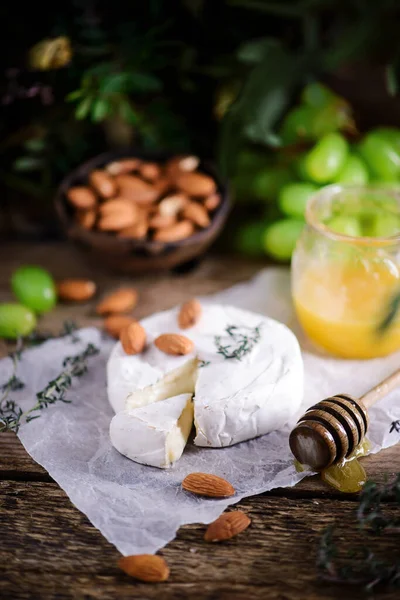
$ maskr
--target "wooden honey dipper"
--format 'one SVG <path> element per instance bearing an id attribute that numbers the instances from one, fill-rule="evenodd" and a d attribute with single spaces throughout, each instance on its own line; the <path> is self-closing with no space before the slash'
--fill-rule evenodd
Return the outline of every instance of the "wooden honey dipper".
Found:
<path id="1" fill-rule="evenodd" d="M 400 384 L 400 369 L 399 369 L 366 393 L 359 400 L 347 394 L 338 394 L 321 401 L 310 407 L 297 423 L 290 435 L 289 442 L 292 453 L 301 464 L 307 465 L 316 471 L 320 471 L 349 457 L 358 445 L 362 442 L 369 425 L 368 409 L 379 400 Z"/>

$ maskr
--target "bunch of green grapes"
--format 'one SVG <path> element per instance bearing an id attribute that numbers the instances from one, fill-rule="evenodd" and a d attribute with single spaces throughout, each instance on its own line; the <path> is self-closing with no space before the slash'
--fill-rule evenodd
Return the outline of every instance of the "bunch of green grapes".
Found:
<path id="1" fill-rule="evenodd" d="M 280 130 L 283 147 L 272 155 L 248 150 L 239 156 L 237 176 L 232 183 L 237 196 L 246 200 L 250 197 L 266 206 L 265 218 L 241 228 L 238 239 L 238 249 L 247 254 L 265 253 L 278 260 L 286 261 L 290 259 L 297 240 L 303 230 L 307 201 L 322 187 L 329 184 L 344 184 L 363 185 L 369 182 L 383 183 L 400 182 L 400 129 L 380 127 L 369 132 L 356 141 L 348 142 L 349 133 L 356 133 L 349 105 L 321 84 L 315 83 L 307 86 L 303 91 L 300 105 L 293 108 L 285 117 Z M 378 210 L 367 215 L 346 214 L 343 208 L 326 223 L 332 230 L 345 235 L 385 236 L 392 235 L 400 229 L 397 216 L 383 213 Z"/>

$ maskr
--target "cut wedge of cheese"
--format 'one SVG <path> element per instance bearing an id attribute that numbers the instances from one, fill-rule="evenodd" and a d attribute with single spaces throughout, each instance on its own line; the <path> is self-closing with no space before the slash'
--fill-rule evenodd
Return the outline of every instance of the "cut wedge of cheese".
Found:
<path id="1" fill-rule="evenodd" d="M 186 363 L 170 372 L 154 384 L 146 387 L 142 390 L 138 390 L 128 395 L 125 402 L 125 408 L 129 410 L 143 406 L 175 396 L 186 393 L 193 395 L 197 378 L 198 360 L 194 358 L 187 361 Z"/>
<path id="2" fill-rule="evenodd" d="M 142 406 L 131 411 L 127 410 L 121 411 L 114 416 L 110 425 L 110 436 L 113 446 L 122 454 L 132 460 L 143 464 L 161 468 L 167 468 L 180 458 L 187 442 L 193 423 L 193 403 L 191 394 L 180 394 L 160 402 Z"/>
<path id="3" fill-rule="evenodd" d="M 165 354 L 156 348 L 152 342 L 161 333 L 181 333 L 177 323 L 177 310 L 166 311 L 144 320 L 142 324 L 146 330 L 149 344 L 146 351 L 140 355 L 126 356 L 119 343 L 115 346 L 108 363 L 108 391 L 110 403 L 116 411 L 125 408 L 129 411 L 148 405 L 160 410 L 168 398 L 185 392 L 194 394 L 194 420 L 196 428 L 195 444 L 201 446 L 224 447 L 280 429 L 298 412 L 303 394 L 303 366 L 299 345 L 295 336 L 285 325 L 261 315 L 240 309 L 222 305 L 203 304 L 203 315 L 198 324 L 183 333 L 194 342 L 195 352 L 191 355 L 176 357 Z"/>

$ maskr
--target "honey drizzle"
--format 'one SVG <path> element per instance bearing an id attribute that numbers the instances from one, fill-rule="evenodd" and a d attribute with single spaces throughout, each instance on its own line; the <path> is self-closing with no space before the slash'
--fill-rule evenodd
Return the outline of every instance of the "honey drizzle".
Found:
<path id="1" fill-rule="evenodd" d="M 367 454 L 370 448 L 370 444 L 368 440 L 364 439 L 355 449 L 349 457 L 338 464 L 332 465 L 321 472 L 321 479 L 336 490 L 345 493 L 355 493 L 360 492 L 367 480 L 367 476 L 365 470 L 358 460 Z M 307 468 L 296 460 L 294 461 L 296 472 L 304 472 Z"/>

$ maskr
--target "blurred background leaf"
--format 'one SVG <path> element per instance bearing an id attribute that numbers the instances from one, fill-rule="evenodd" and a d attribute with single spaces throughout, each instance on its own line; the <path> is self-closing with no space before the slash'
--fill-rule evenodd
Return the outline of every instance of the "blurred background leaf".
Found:
<path id="1" fill-rule="evenodd" d="M 132 143 L 153 148 L 165 148 L 217 158 L 224 173 L 238 181 L 239 154 L 248 150 L 261 156 L 263 165 L 268 164 L 267 156 L 285 143 L 282 126 L 287 110 L 295 104 L 304 84 L 321 78 L 345 87 L 354 82 L 352 90 L 357 92 L 355 117 L 361 128 L 385 114 L 387 121 L 397 122 L 400 114 L 396 110 L 400 76 L 398 26 L 400 8 L 395 0 L 288 0 L 284 2 L 255 0 L 151 0 L 132 13 L 132 6 L 119 0 L 108 3 L 98 0 L 75 0 L 40 11 L 34 4 L 24 6 L 24 20 L 19 2 L 0 6 L 0 15 L 13 34 L 12 45 L 4 35 L 0 57 L 2 78 L 1 88 L 2 116 L 0 123 L 3 196 L 10 207 L 15 205 L 15 194 L 30 209 L 50 206 L 55 188 L 63 176 L 82 161 L 108 148 Z M 369 101 L 376 109 L 376 79 L 365 94 L 356 79 L 362 71 L 357 60 L 377 69 L 379 81 L 393 97 L 392 110 L 371 110 L 367 119 L 362 104 Z M 250 197 L 259 201 L 260 184 L 254 173 Z M 21 189 L 28 190 L 35 189 L 35 203 L 21 197 Z M 36 137 L 31 134 L 33 127 L 43 132 Z"/>

